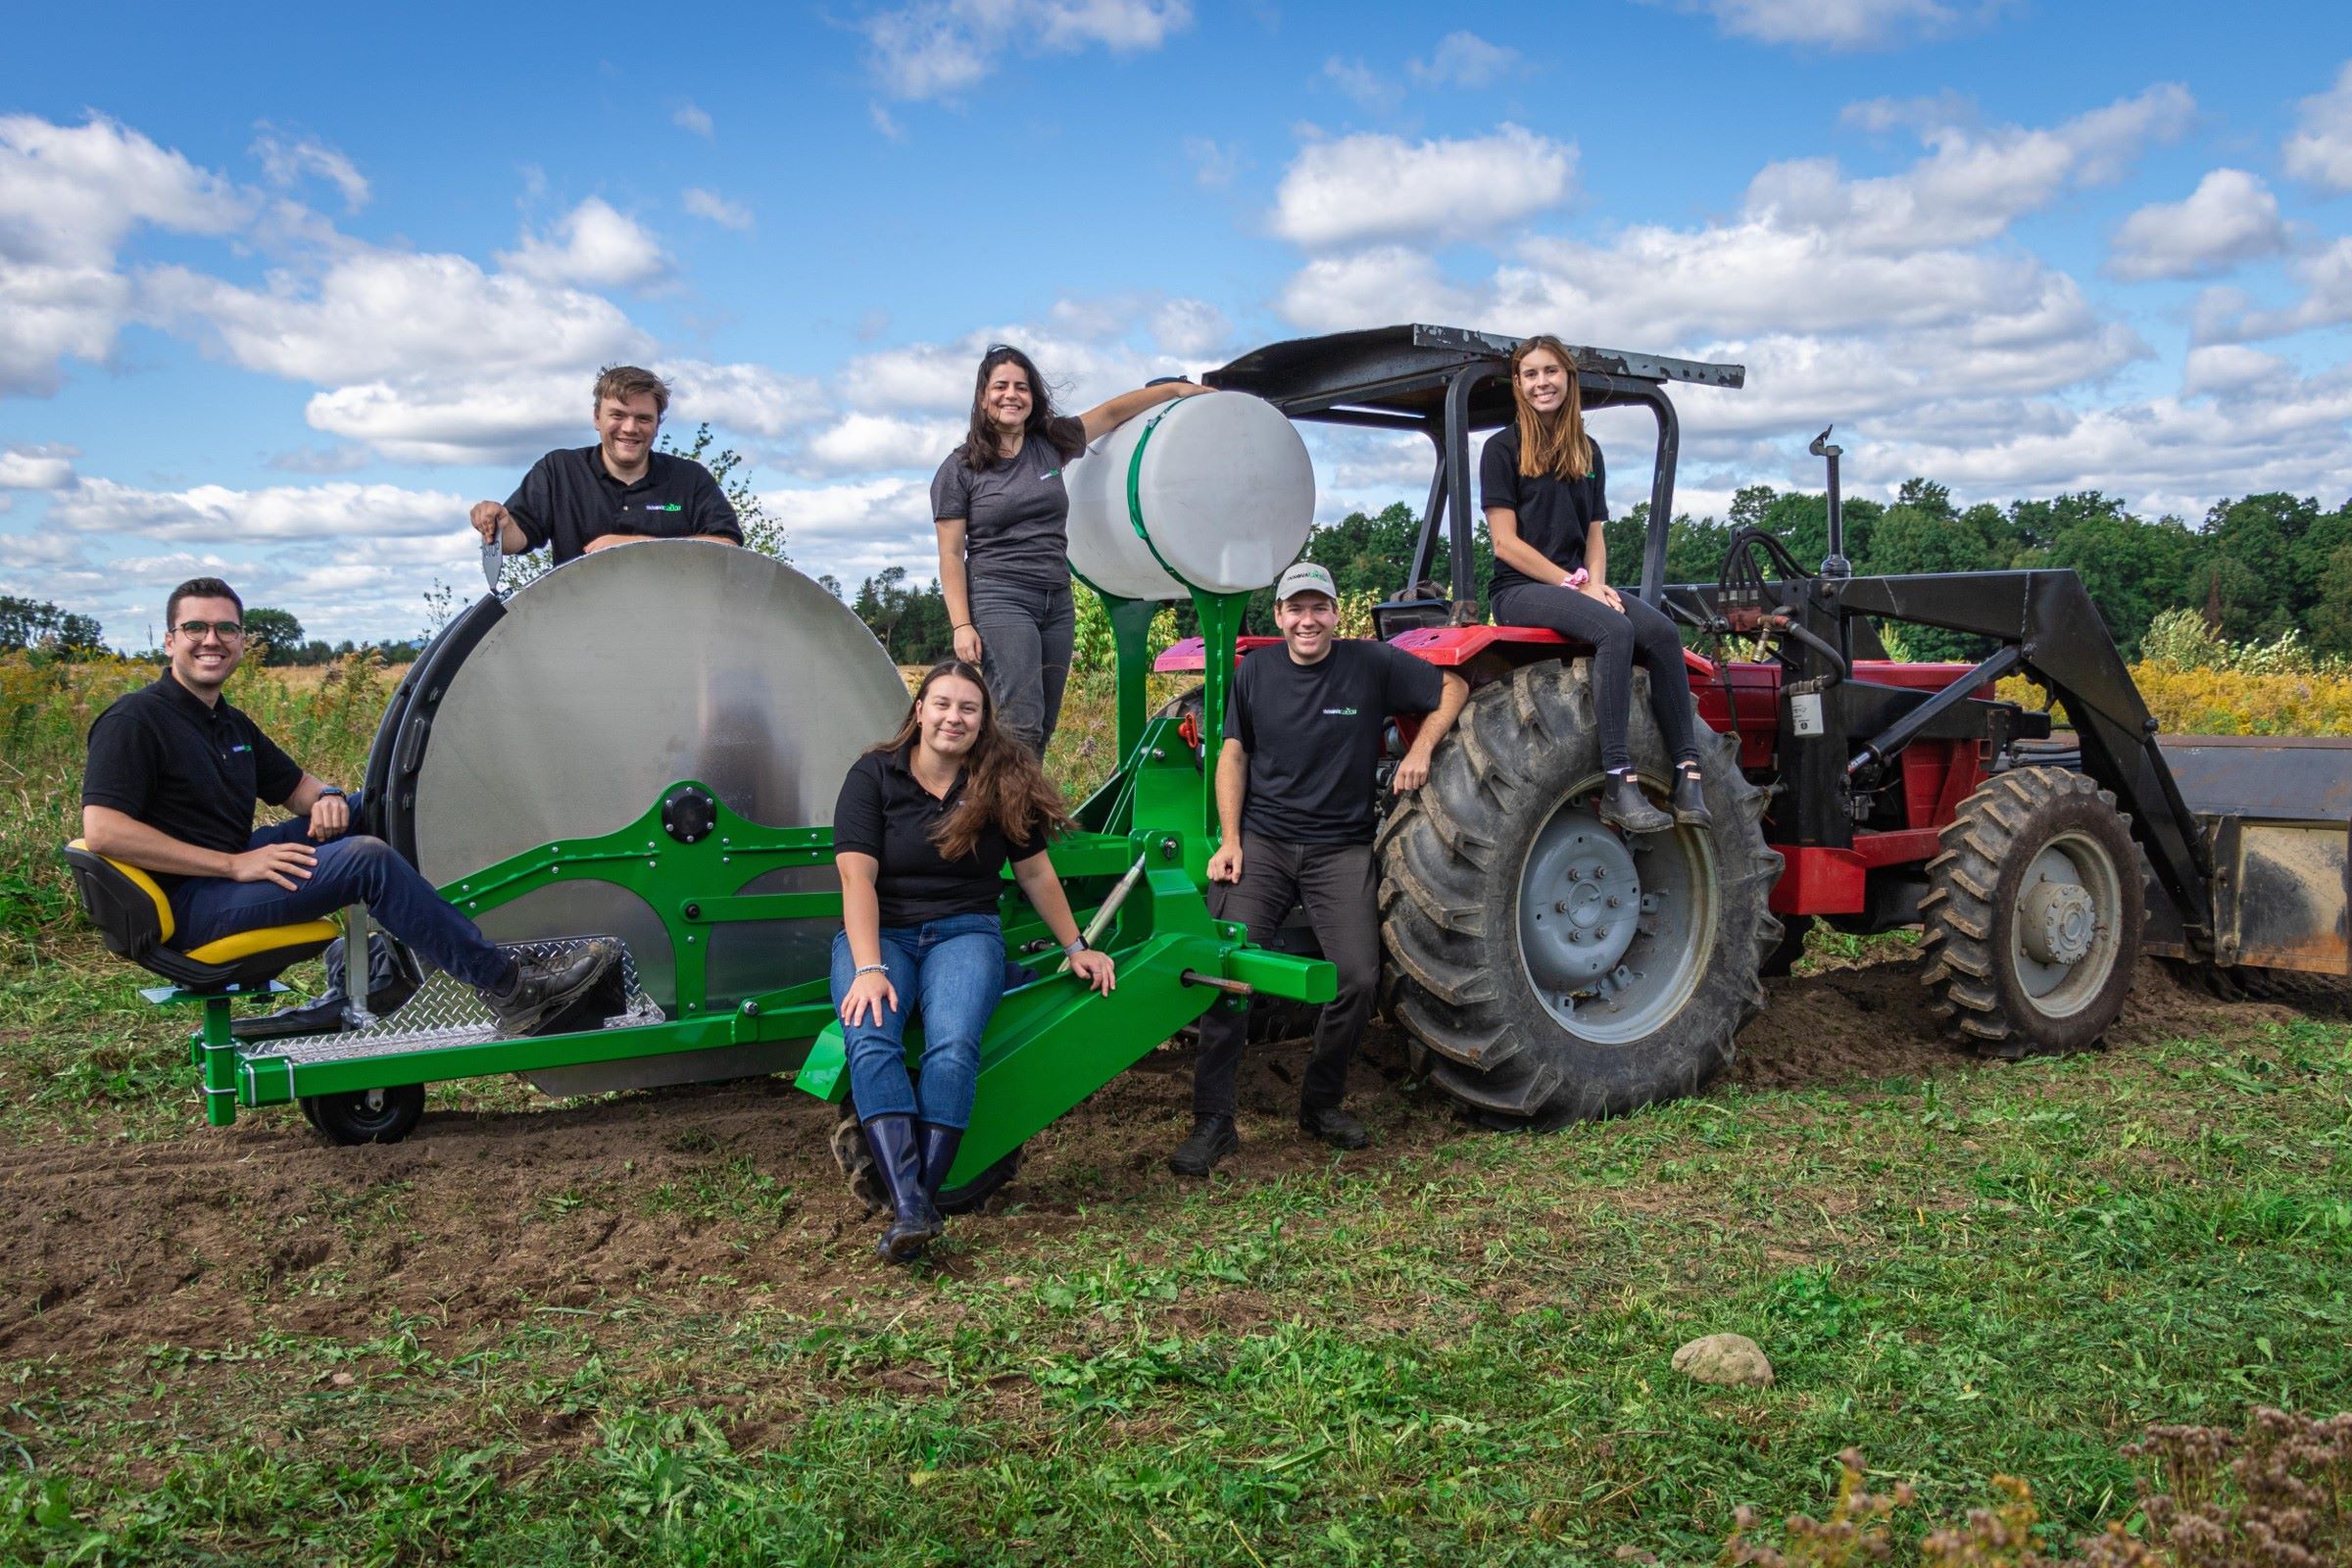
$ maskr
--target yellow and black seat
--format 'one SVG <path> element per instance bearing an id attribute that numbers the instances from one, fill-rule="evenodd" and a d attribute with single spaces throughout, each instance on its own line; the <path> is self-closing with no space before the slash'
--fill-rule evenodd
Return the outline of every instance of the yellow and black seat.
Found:
<path id="1" fill-rule="evenodd" d="M 166 895 L 148 871 L 96 854 L 79 838 L 64 848 L 86 918 L 98 929 L 109 950 L 192 993 L 257 990 L 292 964 L 318 954 L 342 933 L 332 920 L 317 919 L 243 931 L 183 951 L 172 945 L 177 923 Z"/>

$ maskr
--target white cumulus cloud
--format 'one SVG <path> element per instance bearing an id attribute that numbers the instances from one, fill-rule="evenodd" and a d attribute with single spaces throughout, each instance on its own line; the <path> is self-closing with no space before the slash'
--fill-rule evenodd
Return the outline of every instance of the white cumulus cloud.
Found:
<path id="1" fill-rule="evenodd" d="M 1577 155 L 1575 147 L 1507 123 L 1490 136 L 1411 141 L 1386 134 L 1361 134 L 1307 144 L 1288 168 L 1277 191 L 1271 224 L 1278 235 L 1311 250 L 1374 240 L 1410 239 L 1427 242 L 1482 237 L 1495 227 L 1559 205 L 1573 193 Z"/>
<path id="2" fill-rule="evenodd" d="M 699 187 L 689 187 L 681 195 L 681 205 L 687 213 L 734 230 L 748 230 L 754 226 L 754 216 L 748 206 L 728 200 L 714 192 Z"/>
<path id="3" fill-rule="evenodd" d="M 708 139 L 713 138 L 714 126 L 711 115 L 691 102 L 686 102 L 673 112 L 672 122 L 682 128 Z"/>
<path id="4" fill-rule="evenodd" d="M 32 491 L 51 491 L 65 488 L 75 480 L 72 449 L 44 446 L 0 449 L 0 490 Z"/>
<path id="5" fill-rule="evenodd" d="M 501 253 L 498 260 L 507 270 L 551 285 L 578 285 L 595 288 L 635 287 L 658 281 L 669 273 L 672 265 L 652 233 L 599 197 L 589 197 L 558 220 L 549 236 L 526 232 L 517 250 Z"/>
<path id="6" fill-rule="evenodd" d="M 135 306 L 134 288 L 117 269 L 117 251 L 135 228 L 149 226 L 175 233 L 222 236 L 251 219 L 257 203 L 224 179 L 111 120 L 95 117 L 79 126 L 60 125 L 30 115 L 0 116 L 0 394 L 46 395 L 61 385 L 64 360 L 104 361 Z"/>
<path id="7" fill-rule="evenodd" d="M 1064 54 L 1099 46 L 1117 54 L 1153 50 L 1192 22 L 1191 0 L 917 0 L 872 13 L 860 24 L 869 46 L 871 70 L 884 91 L 900 99 L 916 100 L 954 97 L 990 75 L 1004 53 L 1017 47 Z"/>
<path id="8" fill-rule="evenodd" d="M 1522 57 L 1517 50 L 1494 44 L 1466 29 L 1446 34 L 1426 60 L 1413 60 L 1407 69 L 1417 82 L 1426 86 L 1450 86 L 1475 89 L 1487 87 L 1504 78 L 1518 67 Z"/>
<path id="9" fill-rule="evenodd" d="M 1886 48 L 1920 38 L 1946 33 L 1992 9 L 1989 4 L 1954 4 L 1944 0 L 1682 0 L 1682 9 L 1696 9 L 1713 16 L 1724 31 L 1769 43 L 1823 46 L 1840 50 Z"/>
<path id="10" fill-rule="evenodd" d="M 2150 204 L 2130 215 L 2116 231 L 2106 270 L 2116 277 L 2132 280 L 2209 276 L 2247 261 L 2283 252 L 2290 239 L 2275 196 L 2258 176 L 2242 171 L 2222 168 L 2206 174 L 2190 196 L 2181 202 Z"/>
<path id="11" fill-rule="evenodd" d="M 288 137 L 265 121 L 257 125 L 257 137 L 250 150 L 261 161 L 266 177 L 275 186 L 288 187 L 314 176 L 325 179 L 339 189 L 348 212 L 356 212 L 367 205 L 371 195 L 369 182 L 348 156 L 309 135 Z"/>
<path id="12" fill-rule="evenodd" d="M 2287 173 L 2334 193 L 2352 192 L 2352 60 L 2341 67 L 2329 90 L 2301 100 L 2297 129 L 2288 137 L 2281 152 Z"/>
<path id="13" fill-rule="evenodd" d="M 110 479 L 87 477 L 50 499 L 48 516 L 53 525 L 83 533 L 137 536 L 160 540 L 193 539 L 216 545 L 242 542 L 443 533 L 464 525 L 466 501 L 453 494 L 408 490 L 391 484 L 334 483 L 243 490 L 212 484 L 168 492 L 129 486 Z"/>

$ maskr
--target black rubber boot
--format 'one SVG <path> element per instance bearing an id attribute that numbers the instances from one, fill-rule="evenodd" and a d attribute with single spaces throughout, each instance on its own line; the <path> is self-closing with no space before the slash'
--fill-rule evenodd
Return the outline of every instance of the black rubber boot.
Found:
<path id="1" fill-rule="evenodd" d="M 954 1164 L 964 1130 L 928 1123 L 917 1123 L 917 1133 L 922 1188 L 926 1201 L 937 1211 L 939 1195 Z"/>
<path id="2" fill-rule="evenodd" d="M 914 1118 L 905 1114 L 885 1114 L 865 1119 L 863 1126 L 869 1149 L 893 1209 L 892 1218 L 876 1244 L 877 1254 L 892 1262 L 911 1262 L 941 1231 L 940 1217 L 925 1194 Z"/>
<path id="3" fill-rule="evenodd" d="M 1714 820 L 1705 803 L 1703 778 L 1686 767 L 1678 767 L 1671 799 L 1672 815 L 1676 824 L 1703 828 L 1711 827 Z"/>
<path id="4" fill-rule="evenodd" d="M 1361 1121 L 1338 1106 L 1300 1107 L 1299 1126 L 1310 1137 L 1337 1149 L 1357 1150 L 1367 1147 L 1370 1140 L 1368 1130 Z"/>
<path id="5" fill-rule="evenodd" d="M 520 957 L 514 983 L 504 992 L 477 987 L 477 994 L 490 1008 L 502 1037 L 525 1036 L 592 987 L 621 956 L 618 944 L 608 939 L 598 939 L 555 955 Z"/>
<path id="6" fill-rule="evenodd" d="M 1197 1113 L 1192 1133 L 1170 1155 L 1167 1162 L 1169 1169 L 1177 1174 L 1190 1177 L 1206 1177 L 1220 1160 L 1238 1150 L 1240 1142 L 1233 1118 L 1227 1115 Z"/>
<path id="7" fill-rule="evenodd" d="M 1642 835 L 1665 831 L 1674 825 L 1674 818 L 1650 804 L 1633 774 L 1612 772 L 1607 774 L 1601 791 L 1598 814 L 1604 823 L 1628 834 Z"/>

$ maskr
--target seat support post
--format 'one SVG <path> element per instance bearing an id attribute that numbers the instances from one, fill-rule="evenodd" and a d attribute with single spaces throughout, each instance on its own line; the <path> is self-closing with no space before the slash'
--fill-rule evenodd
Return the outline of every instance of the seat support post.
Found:
<path id="1" fill-rule="evenodd" d="M 222 993 L 203 997 L 203 1021 L 199 1049 L 202 1086 L 205 1094 L 205 1114 L 209 1125 L 227 1126 L 234 1122 L 237 1106 L 236 1079 L 237 1054 L 231 1030 L 232 995 Z"/>
<path id="2" fill-rule="evenodd" d="M 354 904 L 344 910 L 345 952 L 346 1028 L 365 1029 L 375 1021 L 368 1004 L 371 961 L 368 910 L 365 904 Z"/>

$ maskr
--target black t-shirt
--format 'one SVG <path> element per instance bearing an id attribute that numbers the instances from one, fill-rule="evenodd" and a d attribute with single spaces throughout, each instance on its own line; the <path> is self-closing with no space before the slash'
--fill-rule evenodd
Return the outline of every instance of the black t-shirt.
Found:
<path id="1" fill-rule="evenodd" d="M 1443 696 L 1443 676 L 1434 665 L 1376 640 L 1337 639 L 1324 659 L 1310 665 L 1297 664 L 1284 644 L 1256 649 L 1241 661 L 1226 708 L 1224 736 L 1241 741 L 1248 755 L 1248 779 L 1243 830 L 1282 841 L 1311 844 L 1369 844 L 1376 828 L 1376 768 L 1385 721 L 1391 713 L 1434 711 Z"/>
<path id="2" fill-rule="evenodd" d="M 960 914 L 996 912 L 1003 888 L 1002 872 L 1008 861 L 1025 861 L 1048 848 L 1044 840 L 1012 840 L 997 824 L 984 829 L 967 855 L 950 862 L 930 837 L 931 828 L 960 799 L 966 779 L 960 770 L 945 799 L 932 796 L 910 773 L 906 751 L 877 751 L 861 756 L 849 771 L 837 801 L 833 826 L 835 851 L 866 854 L 878 859 L 877 890 L 883 928 L 903 928 Z"/>
<path id="3" fill-rule="evenodd" d="M 1592 470 L 1582 478 L 1564 480 L 1545 475 L 1531 477 L 1520 474 L 1521 442 L 1516 425 L 1506 425 L 1488 440 L 1482 455 L 1480 474 L 1481 508 L 1506 507 L 1516 512 L 1518 536 L 1567 572 L 1583 564 L 1589 529 L 1608 519 L 1603 458 L 1598 443 L 1591 443 Z M 1489 580 L 1489 604 L 1503 588 L 1532 581 L 1497 556 Z"/>
<path id="4" fill-rule="evenodd" d="M 605 466 L 599 446 L 552 451 L 536 463 L 505 505 L 535 550 L 553 542 L 556 564 L 581 557 L 589 541 L 613 532 L 662 538 L 719 537 L 741 544 L 744 540 L 734 510 L 708 469 L 691 460 L 661 453 L 649 455 L 647 473 L 625 486 Z"/>
<path id="5" fill-rule="evenodd" d="M 152 684 L 118 698 L 94 722 L 89 733 L 81 804 L 117 809 L 175 839 L 202 848 L 237 855 L 249 848 L 257 800 L 282 805 L 302 781 L 303 769 L 225 698 L 208 706 L 168 671 Z M 157 882 L 169 892 L 185 878 L 157 873 Z"/>

